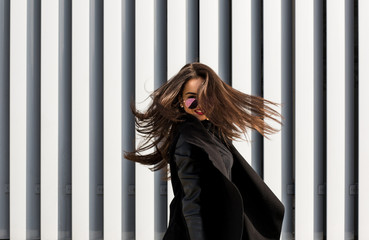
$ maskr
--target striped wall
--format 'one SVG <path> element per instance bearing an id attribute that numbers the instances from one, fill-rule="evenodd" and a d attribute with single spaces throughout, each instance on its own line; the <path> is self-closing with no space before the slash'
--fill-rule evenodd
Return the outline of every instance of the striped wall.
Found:
<path id="1" fill-rule="evenodd" d="M 169 205 L 173 195 L 171 183 L 161 181 L 161 172 L 152 172 L 145 166 L 135 164 L 122 158 L 123 151 L 132 151 L 143 140 L 136 133 L 129 103 L 134 99 L 139 109 L 144 110 L 150 102 L 148 95 L 172 76 L 187 62 L 200 61 L 212 67 L 228 84 L 248 94 L 259 95 L 283 105 L 278 110 L 283 114 L 281 131 L 267 139 L 252 131 L 246 136 L 249 141 L 236 141 L 235 146 L 282 201 L 286 209 L 281 239 L 330 239 L 369 239 L 369 126 L 369 94 L 369 31 L 367 26 L 369 7 L 368 0 L 232 0 L 178 0 L 174 1 L 162 0 L 82 0 L 76 1 L 0 0 L 0 239 L 162 239 L 169 217 Z"/>

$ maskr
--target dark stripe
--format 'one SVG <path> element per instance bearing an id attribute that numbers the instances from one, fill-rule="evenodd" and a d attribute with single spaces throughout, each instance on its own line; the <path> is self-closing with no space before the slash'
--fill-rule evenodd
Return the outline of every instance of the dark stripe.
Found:
<path id="1" fill-rule="evenodd" d="M 135 101 L 135 53 L 135 0 L 123 0 L 122 3 L 122 100 L 122 150 L 131 152 L 135 150 L 135 128 L 134 117 L 130 109 L 130 103 Z M 135 239 L 135 191 L 135 163 L 124 159 L 122 163 L 122 240 L 130 240 Z"/>
<path id="2" fill-rule="evenodd" d="M 26 218 L 27 238 L 34 239 L 40 238 L 40 99 L 40 70 L 41 30 L 41 0 L 29 0 L 27 3 L 27 98 L 27 113 L 26 136 L 26 199 Z"/>
<path id="3" fill-rule="evenodd" d="M 358 158 L 358 93 L 357 89 L 358 77 L 358 56 L 357 52 L 358 42 L 358 26 L 357 22 L 358 18 L 357 9 L 357 0 L 346 0 L 345 3 L 345 233 L 355 237 L 354 239 L 358 239 Z"/>
<path id="4" fill-rule="evenodd" d="M 72 65 L 72 4 L 71 0 L 59 0 L 59 57 L 58 55 L 59 61 L 59 97 L 58 136 L 58 235 L 60 239 L 70 239 L 72 236 L 72 199 L 71 195 L 72 179 L 72 97 L 71 99 L 72 93 L 72 71 L 71 73 Z"/>
<path id="5" fill-rule="evenodd" d="M 186 61 L 187 63 L 194 62 L 198 62 L 199 60 L 199 0 L 187 0 L 186 3 Z"/>
<path id="6" fill-rule="evenodd" d="M 289 239 L 290 235 L 294 237 L 295 227 L 294 221 L 295 212 L 294 203 L 295 199 L 294 190 L 295 186 L 294 171 L 294 160 L 295 146 L 294 141 L 295 137 L 294 110 L 294 101 L 293 97 L 295 90 L 295 81 L 294 77 L 295 67 L 294 63 L 295 53 L 294 28 L 294 0 L 282 0 L 282 31 L 281 40 L 282 48 L 281 50 L 282 54 L 281 58 L 282 58 L 282 86 L 281 90 L 282 92 L 282 102 L 284 105 L 282 108 L 282 115 L 284 116 L 282 132 L 282 198 L 285 208 L 285 214 L 282 232 L 282 239 Z"/>
<path id="7" fill-rule="evenodd" d="M 167 0 L 155 0 L 154 19 L 155 22 L 154 27 L 155 27 L 154 32 L 154 88 L 157 89 L 167 81 Z M 167 227 L 167 182 L 162 180 L 163 172 L 166 173 L 166 168 L 164 168 L 159 171 L 154 171 L 154 240 L 161 240 L 163 237 Z"/>
<path id="8" fill-rule="evenodd" d="M 259 96 L 263 97 L 263 31 L 263 2 L 259 0 L 251 0 L 251 21 L 252 19 L 251 28 L 251 94 L 255 96 Z M 253 130 L 251 134 L 253 144 L 251 145 L 252 149 L 252 166 L 257 173 L 263 178 L 264 173 L 263 169 L 264 147 L 264 141 L 263 137 L 260 133 L 255 130 Z"/>
<path id="9" fill-rule="evenodd" d="M 227 0 L 219 0 L 219 75 L 226 84 L 231 85 L 232 83 L 232 23 L 231 19 L 232 15 L 232 6 L 231 1 Z"/>
<path id="10" fill-rule="evenodd" d="M 327 121 L 326 114 L 327 109 L 326 106 L 326 57 L 327 57 L 326 50 L 326 1 L 315 0 L 314 5 L 314 129 L 314 198 L 314 231 L 316 236 L 322 236 L 323 239 L 326 239 L 326 192 L 326 171 L 327 161 L 326 157 L 327 151 L 326 147 L 327 145 L 326 122 Z"/>
<path id="11" fill-rule="evenodd" d="M 89 121 L 90 121 L 89 128 L 90 137 L 89 138 L 89 169 L 90 195 L 89 216 L 90 239 L 103 239 L 103 195 L 102 191 L 103 183 L 103 32 L 103 0 L 90 0 L 90 33 L 89 66 L 90 80 Z"/>
<path id="12" fill-rule="evenodd" d="M 9 0 L 0 1 L 0 214 L 0 239 L 5 239 L 10 238 L 9 219 L 9 182 L 10 178 L 9 173 L 10 169 L 9 166 L 10 146 L 9 142 L 10 138 L 10 79 L 9 81 L 10 73 L 10 4 Z"/>

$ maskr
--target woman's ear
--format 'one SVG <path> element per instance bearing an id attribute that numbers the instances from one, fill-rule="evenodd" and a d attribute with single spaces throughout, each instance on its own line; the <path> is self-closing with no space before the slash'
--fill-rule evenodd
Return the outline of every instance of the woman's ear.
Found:
<path id="1" fill-rule="evenodd" d="M 180 107 L 183 108 L 184 107 L 183 104 L 182 96 L 178 96 L 178 102 L 180 103 Z"/>

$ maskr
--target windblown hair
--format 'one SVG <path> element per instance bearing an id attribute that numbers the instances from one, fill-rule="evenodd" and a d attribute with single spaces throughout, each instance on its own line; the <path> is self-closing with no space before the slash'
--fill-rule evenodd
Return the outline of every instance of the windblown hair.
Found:
<path id="1" fill-rule="evenodd" d="M 279 104 L 269 101 L 261 97 L 249 95 L 241 92 L 224 83 L 216 73 L 209 67 L 201 63 L 193 62 L 185 65 L 179 72 L 163 85 L 151 94 L 152 103 L 145 112 L 141 112 L 136 109 L 134 103 L 131 104 L 132 111 L 135 116 L 135 122 L 138 132 L 144 136 L 144 141 L 134 152 L 126 152 L 124 156 L 126 159 L 146 165 L 155 165 L 149 169 L 155 171 L 166 167 L 169 162 L 169 150 L 179 123 L 186 112 L 179 106 L 182 99 L 182 93 L 185 85 L 190 79 L 197 78 L 203 79 L 204 81 L 199 90 L 197 98 L 199 103 L 212 124 L 217 128 L 221 137 L 226 141 L 238 139 L 250 129 L 254 129 L 265 137 L 278 131 L 264 120 L 269 119 L 281 124 L 278 118 L 283 117 L 270 106 L 278 106 Z M 142 152 L 154 148 L 154 152 L 146 154 Z"/>

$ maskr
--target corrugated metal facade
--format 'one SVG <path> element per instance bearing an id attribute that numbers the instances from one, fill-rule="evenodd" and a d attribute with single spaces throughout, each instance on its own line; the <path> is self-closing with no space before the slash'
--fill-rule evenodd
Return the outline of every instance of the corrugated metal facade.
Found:
<path id="1" fill-rule="evenodd" d="M 251 143 L 237 141 L 235 145 L 286 206 L 286 212 L 281 239 L 369 239 L 369 126 L 369 96 L 369 31 L 367 27 L 369 7 L 368 1 L 360 0 L 232 0 L 175 0 L 121 0 L 82 0 L 76 1 L 0 0 L 0 239 L 161 239 L 166 229 L 169 215 L 169 204 L 173 196 L 171 185 L 160 180 L 161 172 L 152 172 L 146 167 L 122 159 L 123 151 L 133 150 L 142 139 L 135 134 L 134 121 L 128 104 L 134 98 L 139 109 L 144 109 L 149 102 L 148 95 L 174 74 L 187 62 L 200 61 L 212 67 L 227 83 L 244 92 L 261 96 L 282 104 L 283 129 L 268 140 L 250 131 Z"/>

